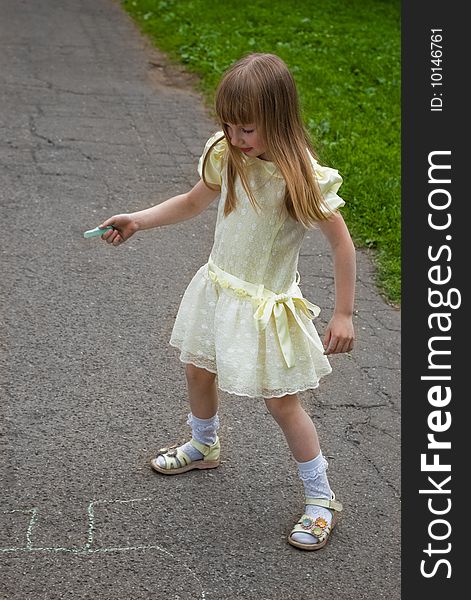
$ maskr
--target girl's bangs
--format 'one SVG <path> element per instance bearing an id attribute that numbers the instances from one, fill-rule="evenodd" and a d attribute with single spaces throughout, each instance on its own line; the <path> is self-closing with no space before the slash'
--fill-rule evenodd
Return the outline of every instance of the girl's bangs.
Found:
<path id="1" fill-rule="evenodd" d="M 216 111 L 222 124 L 227 123 L 235 125 L 242 125 L 255 124 L 259 122 L 256 108 L 251 100 L 251 97 L 239 90 L 220 90 L 216 102 Z"/>
<path id="2" fill-rule="evenodd" d="M 235 102 L 228 106 L 223 107 L 223 108 L 219 114 L 219 117 L 222 123 L 229 123 L 235 125 L 246 125 L 255 123 L 257 120 L 254 115 L 254 111 L 248 105 L 248 103 L 240 102 Z"/>

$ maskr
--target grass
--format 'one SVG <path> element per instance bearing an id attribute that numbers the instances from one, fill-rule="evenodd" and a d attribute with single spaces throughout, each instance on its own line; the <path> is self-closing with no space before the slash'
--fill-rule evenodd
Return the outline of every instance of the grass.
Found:
<path id="1" fill-rule="evenodd" d="M 271 52 L 279 55 L 289 66 L 297 82 L 304 118 L 322 162 L 339 170 L 345 180 L 340 192 L 347 202 L 342 211 L 357 246 L 372 248 L 377 268 L 377 281 L 380 290 L 389 302 L 399 304 L 401 291 L 400 276 L 400 0 L 328 0 L 324 1 L 264 0 L 211 2 L 207 0 L 122 0 L 122 4 L 158 47 L 200 77 L 201 89 L 210 104 L 220 76 L 230 64 L 248 52 Z"/>

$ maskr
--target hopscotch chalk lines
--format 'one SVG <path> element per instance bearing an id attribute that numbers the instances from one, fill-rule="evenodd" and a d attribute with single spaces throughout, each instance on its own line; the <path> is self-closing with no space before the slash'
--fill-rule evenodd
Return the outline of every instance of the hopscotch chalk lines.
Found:
<path id="1" fill-rule="evenodd" d="M 29 521 L 25 535 L 26 543 L 24 546 L 12 547 L 0 547 L 0 554 L 15 553 L 67 553 L 77 555 L 94 555 L 102 553 L 111 553 L 137 551 L 159 551 L 169 558 L 180 563 L 182 567 L 191 577 L 197 584 L 200 589 L 200 596 L 201 600 L 205 600 L 205 593 L 201 581 L 191 569 L 184 564 L 181 560 L 159 545 L 138 545 L 132 546 L 94 547 L 95 523 L 95 507 L 100 505 L 119 504 L 123 505 L 133 503 L 154 500 L 151 498 L 139 498 L 141 499 L 119 500 L 101 500 L 93 501 L 88 504 L 87 513 L 88 524 L 87 539 L 85 543 L 82 547 L 39 547 L 34 545 L 33 540 L 34 529 L 40 517 L 39 509 L 35 507 L 30 509 L 17 509 L 6 511 L 0 511 L 0 514 L 6 515 L 11 514 L 21 514 L 30 515 Z"/>

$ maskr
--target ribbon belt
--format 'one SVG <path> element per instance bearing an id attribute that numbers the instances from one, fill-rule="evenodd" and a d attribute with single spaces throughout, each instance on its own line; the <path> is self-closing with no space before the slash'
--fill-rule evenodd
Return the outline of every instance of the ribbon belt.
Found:
<path id="1" fill-rule="evenodd" d="M 284 294 L 276 294 L 262 284 L 258 285 L 247 282 L 234 276 L 218 267 L 210 257 L 208 263 L 208 274 L 210 279 L 224 288 L 228 288 L 239 297 L 251 299 L 257 306 L 253 315 L 257 330 L 262 331 L 266 328 L 271 317 L 273 314 L 278 340 L 286 363 L 289 369 L 295 365 L 295 355 L 289 331 L 288 312 L 290 312 L 298 325 L 312 344 L 323 353 L 325 348 L 320 347 L 319 342 L 314 339 L 307 330 L 305 325 L 301 319 L 299 313 L 303 313 L 310 319 L 317 317 L 321 309 L 304 298 L 298 286 L 299 280 L 299 273 L 296 280 Z"/>

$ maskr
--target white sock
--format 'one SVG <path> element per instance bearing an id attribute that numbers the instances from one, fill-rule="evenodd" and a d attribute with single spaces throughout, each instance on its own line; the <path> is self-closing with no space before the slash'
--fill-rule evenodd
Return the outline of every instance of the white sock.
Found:
<path id="1" fill-rule="evenodd" d="M 300 477 L 303 482 L 305 495 L 307 497 L 324 498 L 330 500 L 332 499 L 332 493 L 326 473 L 328 464 L 321 451 L 316 458 L 306 462 L 297 462 Z M 332 519 L 332 513 L 327 509 L 313 505 L 305 505 L 305 513 L 315 519 L 318 517 L 324 518 L 330 526 Z M 318 541 L 316 537 L 310 533 L 296 532 L 291 537 L 296 541 L 306 544 L 314 544 Z"/>
<path id="2" fill-rule="evenodd" d="M 219 427 L 219 418 L 217 413 L 212 417 L 208 419 L 201 419 L 196 417 L 191 413 L 189 413 L 187 423 L 192 429 L 192 438 L 201 443 L 207 445 L 213 445 L 216 441 L 217 435 L 217 431 Z M 183 445 L 179 447 L 192 461 L 200 460 L 204 457 L 202 453 L 197 450 L 189 441 Z M 157 459 L 158 464 L 163 468 L 165 465 L 165 460 L 161 455 Z"/>

